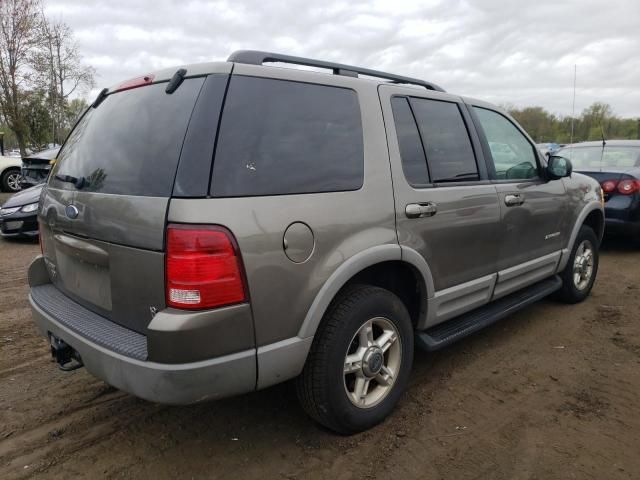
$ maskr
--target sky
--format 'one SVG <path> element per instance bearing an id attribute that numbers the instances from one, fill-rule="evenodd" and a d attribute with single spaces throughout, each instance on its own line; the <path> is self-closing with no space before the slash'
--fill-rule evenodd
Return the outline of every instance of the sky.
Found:
<path id="1" fill-rule="evenodd" d="M 575 65 L 577 73 L 575 110 L 577 114 L 595 101 L 610 103 L 617 116 L 640 117 L 640 0 L 442 0 L 404 1 L 400 0 L 340 1 L 318 1 L 292 0 L 285 2 L 250 0 L 193 1 L 187 0 L 44 0 L 45 12 L 50 19 L 64 21 L 74 30 L 84 62 L 96 68 L 97 88 L 85 94 L 91 99 L 101 88 L 157 69 L 191 63 L 224 60 L 236 49 L 264 50 L 356 65 L 425 79 L 436 83 L 449 92 L 478 98 L 502 105 L 543 107 L 558 115 L 571 115 Z"/>

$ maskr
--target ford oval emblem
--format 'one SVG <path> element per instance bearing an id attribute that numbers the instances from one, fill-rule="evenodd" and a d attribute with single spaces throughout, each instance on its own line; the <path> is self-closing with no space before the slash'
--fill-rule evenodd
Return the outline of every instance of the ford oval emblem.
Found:
<path id="1" fill-rule="evenodd" d="M 65 209 L 66 216 L 71 219 L 75 219 L 79 216 L 79 211 L 76 206 L 72 205 L 68 205 Z"/>

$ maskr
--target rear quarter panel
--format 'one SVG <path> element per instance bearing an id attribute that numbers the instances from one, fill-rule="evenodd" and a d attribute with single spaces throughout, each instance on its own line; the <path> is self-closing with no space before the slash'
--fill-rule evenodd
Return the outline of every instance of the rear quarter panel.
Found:
<path id="1" fill-rule="evenodd" d="M 296 336 L 315 298 L 331 274 L 347 260 L 360 252 L 379 245 L 397 244 L 395 228 L 393 195 L 384 125 L 375 84 L 345 77 L 329 76 L 288 69 L 280 69 L 237 64 L 233 74 L 249 75 L 325 84 L 350 88 L 357 92 L 362 115 L 364 148 L 364 182 L 361 190 L 344 192 L 229 198 L 187 199 L 171 199 L 168 216 L 168 222 L 218 224 L 227 227 L 235 235 L 240 248 L 246 273 L 258 347 Z M 314 236 L 314 249 L 309 259 L 301 263 L 294 263 L 286 256 L 283 246 L 283 235 L 288 226 L 295 222 L 302 222 L 310 227 Z"/>

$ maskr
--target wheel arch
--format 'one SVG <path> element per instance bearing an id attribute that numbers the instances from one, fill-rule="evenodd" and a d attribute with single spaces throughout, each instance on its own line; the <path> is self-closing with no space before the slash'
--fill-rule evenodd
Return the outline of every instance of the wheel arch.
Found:
<path id="1" fill-rule="evenodd" d="M 6 173 L 4 172 L 12 171 L 14 170 L 19 172 L 21 171 L 21 167 L 14 165 L 9 165 L 7 166 L 6 166 L 0 170 L 0 176 L 4 175 Z"/>
<path id="2" fill-rule="evenodd" d="M 567 263 L 580 229 L 583 225 L 587 225 L 595 231 L 597 237 L 601 242 L 604 232 L 604 215 L 603 208 L 599 201 L 594 200 L 590 202 L 582 209 L 575 222 L 566 247 L 563 252 L 557 271 L 562 271 L 565 267 Z"/>
<path id="3" fill-rule="evenodd" d="M 584 220 L 582 224 L 591 227 L 594 231 L 599 241 L 601 241 L 604 233 L 604 226 L 605 222 L 604 215 L 599 209 L 592 209 L 587 215 Z"/>
<path id="4" fill-rule="evenodd" d="M 297 336 L 301 338 L 306 338 L 314 335 L 325 313 L 331 302 L 345 287 L 354 283 L 366 283 L 386 288 L 400 297 L 408 308 L 413 324 L 417 325 L 426 313 L 428 298 L 433 297 L 434 292 L 433 281 L 429 267 L 423 257 L 413 250 L 401 247 L 397 244 L 387 244 L 370 248 L 359 253 L 348 259 L 337 268 L 325 283 L 314 299 L 302 324 Z M 412 281 L 416 283 L 415 289 L 410 289 Z"/>

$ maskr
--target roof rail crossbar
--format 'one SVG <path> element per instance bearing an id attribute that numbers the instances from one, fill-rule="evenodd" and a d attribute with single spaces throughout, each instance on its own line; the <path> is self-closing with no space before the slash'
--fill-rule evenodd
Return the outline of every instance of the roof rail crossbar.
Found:
<path id="1" fill-rule="evenodd" d="M 253 50 L 240 50 L 232 53 L 226 61 L 231 62 L 255 65 L 261 65 L 268 62 L 276 62 L 321 68 L 332 70 L 333 74 L 354 77 L 362 75 L 389 80 L 394 83 L 418 85 L 426 88 L 430 90 L 444 92 L 445 90 L 433 83 L 417 79 L 374 70 L 332 62 L 323 61 L 306 58 Z"/>

